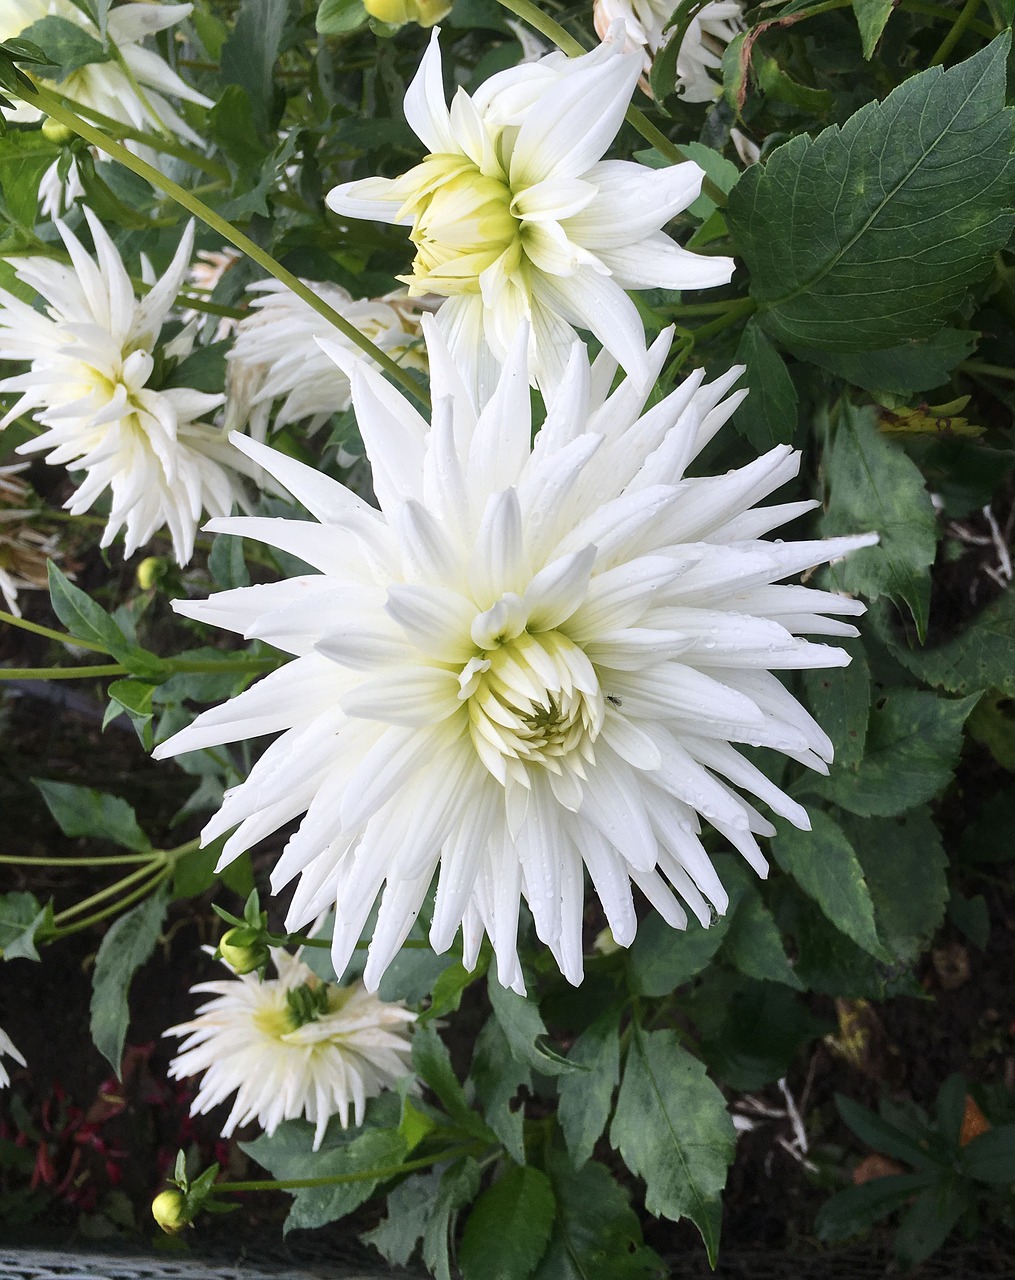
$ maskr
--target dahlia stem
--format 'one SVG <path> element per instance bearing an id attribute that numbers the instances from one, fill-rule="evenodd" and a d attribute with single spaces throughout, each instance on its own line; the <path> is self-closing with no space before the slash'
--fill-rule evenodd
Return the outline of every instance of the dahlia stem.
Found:
<path id="1" fill-rule="evenodd" d="M 529 0 L 497 0 L 501 5 L 552 41 L 570 57 L 580 57 L 589 51 L 558 23 Z M 632 105 L 626 111 L 626 119 L 642 137 L 673 163 L 686 162 L 690 158 L 647 119 L 642 111 Z M 700 190 L 719 207 L 724 207 L 727 199 L 725 193 L 705 175 Z"/>
<path id="2" fill-rule="evenodd" d="M 150 881 L 145 882 L 125 897 L 116 901 L 90 916 L 46 936 L 46 941 L 54 941 L 81 931 L 109 917 L 122 911 L 158 888 L 171 874 L 171 868 L 164 865 Z"/>
<path id="3" fill-rule="evenodd" d="M 20 866 L 91 866 L 124 865 L 153 862 L 152 854 L 131 854 L 95 857 L 52 857 L 5 855 L 0 854 L 0 864 Z"/>
<path id="4" fill-rule="evenodd" d="M 81 640 L 71 636 L 15 616 L 10 613 L 0 610 L 0 621 L 38 635 L 80 648 L 103 653 L 109 652 L 100 645 L 91 641 Z"/>
<path id="5" fill-rule="evenodd" d="M 132 674 L 129 667 L 119 663 L 98 666 L 22 668 L 0 668 L 0 681 L 11 680 L 56 680 L 98 678 Z M 159 659 L 164 665 L 166 678 L 175 674 L 225 674 L 251 672 L 256 673 L 272 670 L 277 664 L 272 658 L 241 658 L 234 662 L 221 662 L 173 659 Z M 50 633 L 55 638 L 72 645 L 78 644 L 76 638 L 55 633 Z"/>
<path id="6" fill-rule="evenodd" d="M 758 308 L 758 304 L 750 297 L 737 299 L 730 303 L 725 314 L 713 321 L 697 328 L 692 331 L 695 345 L 754 313 Z"/>
<path id="7" fill-rule="evenodd" d="M 35 96 L 31 101 L 59 123 L 63 124 L 173 200 L 206 224 L 282 283 L 377 364 L 402 388 L 425 407 L 429 409 L 429 396 L 413 377 L 267 252 L 202 201 L 67 108 L 44 85 L 34 81 Z"/>
<path id="8" fill-rule="evenodd" d="M 128 674 L 128 668 L 120 664 L 107 664 L 109 665 L 77 667 L 5 668 L 0 669 L 0 681 L 17 680 L 57 680 L 99 678 Z M 72 638 L 69 643 L 75 643 Z"/>
<path id="9" fill-rule="evenodd" d="M 939 18 L 945 21 L 952 21 L 956 18 L 954 11 L 946 6 L 933 3 L 928 0 L 901 0 L 900 9 Z M 968 29 L 989 39 L 994 37 L 998 32 L 997 28 L 983 21 L 973 20 L 968 23 Z"/>
<path id="10" fill-rule="evenodd" d="M 112 884 L 84 899 L 54 916 L 54 925 L 59 927 L 61 922 L 69 919 L 116 895 L 122 890 L 128 889 L 151 874 L 154 865 L 160 875 L 169 869 L 161 853 L 154 851 L 145 864 Z"/>
<path id="11" fill-rule="evenodd" d="M 945 36 L 937 50 L 927 66 L 931 67 L 942 64 L 952 51 L 957 42 L 969 27 L 980 6 L 981 0 L 968 0 L 955 20 L 951 28 Z"/>
<path id="12" fill-rule="evenodd" d="M 983 375 L 1010 381 L 1015 381 L 1015 368 L 995 365 L 978 361 L 963 361 L 956 367 L 959 371 Z"/>
<path id="13" fill-rule="evenodd" d="M 478 1153 L 486 1149 L 486 1144 L 471 1143 L 463 1147 L 448 1149 L 394 1166 L 315 1178 L 237 1182 L 222 1182 L 213 1184 L 210 1194 L 255 1191 L 296 1190 L 338 1185 L 362 1181 L 380 1181 L 439 1163 Z"/>

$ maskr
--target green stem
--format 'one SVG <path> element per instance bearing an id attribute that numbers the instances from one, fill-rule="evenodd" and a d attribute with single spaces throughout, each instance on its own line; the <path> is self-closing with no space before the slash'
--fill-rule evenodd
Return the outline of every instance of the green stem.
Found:
<path id="1" fill-rule="evenodd" d="M 754 313 L 757 309 L 757 303 L 751 298 L 738 299 L 730 306 L 725 314 L 714 321 L 693 330 L 693 334 L 695 345 Z"/>
<path id="2" fill-rule="evenodd" d="M 497 0 L 501 5 L 552 41 L 570 57 L 578 57 L 588 52 L 583 45 L 568 33 L 565 29 L 530 0 Z M 686 162 L 689 158 L 657 128 L 648 119 L 640 109 L 630 105 L 626 113 L 626 119 L 641 136 L 673 163 Z M 719 207 L 724 207 L 727 201 L 726 194 L 706 176 L 702 180 L 701 192 Z"/>
<path id="3" fill-rule="evenodd" d="M 136 884 L 150 874 L 153 866 L 157 867 L 160 873 L 166 869 L 166 864 L 162 855 L 154 850 L 146 863 L 135 871 L 59 913 L 54 918 L 54 925 L 59 928 L 62 922 L 71 918 L 112 897 Z"/>
<path id="4" fill-rule="evenodd" d="M 156 889 L 166 880 L 171 872 L 170 867 L 162 867 L 151 880 L 141 885 L 125 897 L 111 904 L 83 920 L 78 921 L 47 936 L 46 941 L 53 941 L 84 930 L 114 914 L 119 913 Z"/>
<path id="5" fill-rule="evenodd" d="M 984 375 L 1015 382 L 1015 368 L 994 365 L 977 361 L 963 361 L 956 367 L 960 371 Z"/>
<path id="6" fill-rule="evenodd" d="M 959 40 L 969 27 L 980 6 L 981 0 L 966 0 L 966 3 L 930 61 L 929 66 L 941 65 L 949 55 Z"/>
<path id="7" fill-rule="evenodd" d="M 55 857 L 0 855 L 0 864 L 34 866 L 92 866 L 123 865 L 141 863 L 149 863 L 153 861 L 152 854 L 135 854 L 97 857 Z"/>
<path id="8" fill-rule="evenodd" d="M 666 314 L 674 319 L 688 317 L 719 315 L 725 314 L 735 303 L 739 303 L 743 299 L 725 299 L 725 300 L 707 303 L 683 305 L 679 304 L 666 308 Z"/>
<path id="9" fill-rule="evenodd" d="M 97 666 L 72 668 L 56 667 L 28 668 L 0 668 L 0 681 L 15 680 L 58 680 L 100 678 L 128 674 L 128 668 L 119 663 Z"/>
<path id="10" fill-rule="evenodd" d="M 902 0 L 898 7 L 904 10 L 922 14 L 951 22 L 955 19 L 954 11 L 946 6 L 932 3 L 928 0 Z M 967 24 L 968 29 L 989 39 L 997 34 L 996 29 L 987 23 L 975 19 Z"/>
<path id="11" fill-rule="evenodd" d="M 227 167 L 202 155 L 169 137 L 158 134 L 150 134 L 67 97 L 51 87 L 50 91 L 67 109 L 102 127 L 105 131 L 118 139 L 126 139 L 137 142 L 162 153 L 170 155 L 187 163 L 194 168 L 225 181 L 231 181 L 231 176 Z"/>
<path id="12" fill-rule="evenodd" d="M 362 333 L 256 243 L 192 194 L 69 110 L 44 86 L 35 81 L 35 96 L 31 101 L 54 119 L 69 128 L 172 199 L 206 224 L 286 286 L 376 363 L 398 384 L 425 407 L 429 409 L 429 396 L 410 374 L 397 364 Z"/>
<path id="13" fill-rule="evenodd" d="M 0 610 L 0 621 L 41 636 L 84 649 L 102 653 L 109 652 L 100 645 L 90 641 L 82 640 L 15 616 L 7 612 Z"/>
<path id="14" fill-rule="evenodd" d="M 466 1146 L 444 1150 L 393 1166 L 315 1178 L 215 1183 L 211 1189 L 211 1194 L 256 1191 L 293 1190 L 339 1185 L 363 1181 L 380 1181 L 435 1164 L 478 1153 L 485 1149 L 485 1145 L 473 1143 Z"/>

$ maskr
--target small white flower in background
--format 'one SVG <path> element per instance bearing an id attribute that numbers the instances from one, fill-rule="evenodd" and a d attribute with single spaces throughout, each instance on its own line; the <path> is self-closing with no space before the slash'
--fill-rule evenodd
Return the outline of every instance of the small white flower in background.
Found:
<path id="1" fill-rule="evenodd" d="M 276 279 L 250 285 L 252 313 L 238 324 L 234 344 L 229 353 L 230 399 L 245 402 L 246 411 L 233 404 L 226 409 L 229 425 L 239 425 L 249 410 L 255 437 L 263 434 L 260 423 L 275 400 L 283 400 L 275 418 L 276 429 L 295 421 L 309 420 L 309 431 L 317 430 L 332 414 L 348 409 L 351 399 L 349 377 L 314 341 L 327 336 L 354 355 L 369 359 L 302 299 Z M 335 284 L 306 280 L 304 284 L 394 360 L 410 367 L 427 369 L 420 336 L 418 313 L 405 299 L 354 300 L 348 291 Z"/>
<path id="2" fill-rule="evenodd" d="M 195 1018 L 163 1033 L 184 1038 L 168 1072 L 176 1080 L 205 1073 L 190 1113 L 202 1115 L 237 1093 L 221 1135 L 228 1139 L 237 1127 L 256 1121 L 269 1136 L 285 1120 L 304 1117 L 316 1126 L 314 1150 L 319 1149 L 330 1118 L 337 1114 L 343 1128 L 363 1122 L 366 1102 L 411 1073 L 410 1025 L 417 1015 L 399 1003 L 381 1001 L 358 982 L 344 988 L 320 981 L 300 959 L 276 948 L 270 952 L 279 977 L 260 981 L 255 973 L 195 985 L 191 990 L 216 996 L 200 1007 Z"/>
<path id="3" fill-rule="evenodd" d="M 213 102 L 187 85 L 158 53 L 143 47 L 142 41 L 182 21 L 192 12 L 193 4 L 129 3 L 109 8 L 107 23 L 108 40 L 122 58 L 87 64 L 68 74 L 57 86 L 61 94 L 74 101 L 141 130 L 164 128 L 196 145 L 203 142 L 171 106 L 165 95 L 211 108 Z M 0 42 L 23 35 L 31 25 L 47 17 L 58 17 L 75 24 L 94 40 L 102 42 L 101 30 L 84 9 L 71 0 L 2 0 L 0 7 Z M 16 121 L 28 122 L 41 118 L 39 110 L 25 103 L 7 117 Z M 45 81 L 44 68 L 38 78 Z"/>
<path id="4" fill-rule="evenodd" d="M 736 0 L 710 0 L 692 18 L 683 36 L 676 63 L 676 93 L 686 101 L 693 103 L 712 102 L 721 95 L 721 80 L 718 75 L 726 45 L 743 29 L 743 5 Z M 601 39 L 607 39 L 618 19 L 624 21 L 626 32 L 625 49 L 643 52 L 644 87 L 648 93 L 647 77 L 654 57 L 669 41 L 671 32 L 664 29 L 673 17 L 676 7 L 672 0 L 594 0 L 594 26 Z"/>
<path id="5" fill-rule="evenodd" d="M 463 928 L 465 965 L 474 967 L 484 930 L 494 946 L 500 983 L 524 991 L 516 944 L 520 896 L 530 905 L 537 933 L 572 983 L 582 980 L 584 873 L 588 870 L 617 943 L 627 947 L 635 936 L 634 884 L 675 928 L 687 923 L 674 889 L 704 925 L 728 900 L 699 838 L 701 814 L 763 875 L 767 865 L 754 837 L 776 829 L 729 785 L 743 787 L 802 829 L 808 814 L 730 744 L 764 745 L 825 773 L 831 741 L 770 671 L 846 665 L 844 651 L 798 638 L 797 632 L 850 637 L 856 629 L 825 615 L 863 613 L 855 600 L 810 588 L 772 584 L 876 541 L 874 535 L 805 542 L 765 542 L 762 535 L 818 505 L 755 506 L 796 474 L 800 458 L 785 445 L 722 477 L 686 478 L 686 467 L 732 413 L 744 392 L 724 398 L 741 367 L 706 386 L 700 370 L 644 414 L 641 410 L 669 349 L 669 331 L 651 347 L 647 384 L 627 380 L 609 396 L 616 365 L 603 353 L 592 368 L 580 342 L 533 445 L 524 332 L 521 328 L 496 392 L 478 416 L 433 318 L 424 317 L 435 404 L 432 428 L 377 373 L 332 345 L 327 349 L 350 369 L 358 423 L 369 456 L 380 512 L 323 474 L 251 440 L 236 442 L 300 501 L 317 520 L 214 520 L 209 528 L 258 540 L 298 556 L 317 572 L 173 605 L 181 614 L 270 643 L 295 659 L 157 747 L 156 758 L 281 732 L 203 830 L 207 842 L 232 829 L 220 865 L 304 813 L 271 877 L 275 892 L 299 874 L 286 926 L 296 929 L 335 905 L 333 964 L 341 974 L 381 894 L 364 980 L 374 990 L 414 923 L 436 872 L 438 877 L 429 941 L 441 953 Z"/>
<path id="6" fill-rule="evenodd" d="M 67 226 L 56 223 L 72 262 L 69 266 L 44 257 L 12 258 L 18 278 L 36 290 L 48 304 L 44 313 L 0 289 L 0 360 L 31 362 L 30 371 L 0 380 L 0 391 L 18 391 L 21 395 L 0 426 L 29 411 L 46 430 L 17 449 L 20 454 L 47 453 L 47 463 L 86 473 L 66 507 L 73 515 L 87 511 L 107 488 L 112 493 L 111 511 L 100 545 L 107 546 L 124 527 L 127 557 L 164 527 L 168 527 L 178 562 L 189 561 L 202 511 L 225 516 L 243 497 L 238 471 L 256 478 L 259 470 L 229 444 L 225 433 L 198 420 L 222 405 L 223 397 L 180 387 L 157 390 L 147 386 L 155 369 L 154 350 L 187 270 L 193 242 L 193 224 L 187 227 L 169 270 L 157 283 L 149 263 L 142 259 L 143 277 L 153 287 L 139 301 L 115 246 L 91 210 L 84 209 L 97 254 L 94 260 Z M 187 356 L 193 337 L 185 332 L 161 353 Z"/>
<path id="7" fill-rule="evenodd" d="M 31 464 L 23 463 L 0 467 L 0 590 L 9 611 L 16 617 L 22 616 L 17 600 L 18 593 L 23 590 L 47 589 L 48 583 L 48 564 L 50 560 L 59 561 L 62 555 L 56 534 L 33 528 L 31 521 L 40 513 L 32 508 L 32 489 L 19 475 Z"/>
<path id="8" fill-rule="evenodd" d="M 238 251 L 230 247 L 224 247 L 218 251 L 199 251 L 188 272 L 187 291 L 207 301 L 224 276 L 243 256 Z M 197 320 L 202 324 L 211 321 L 214 325 L 213 341 L 222 341 L 234 331 L 237 321 L 230 316 L 212 317 L 208 313 L 193 309 L 183 310 L 182 318 L 187 321 Z"/>
<path id="9" fill-rule="evenodd" d="M 8 1035 L 0 1027 L 0 1088 L 5 1088 L 9 1084 L 10 1078 L 2 1059 L 5 1055 L 11 1057 L 22 1066 L 27 1066 L 26 1060 L 13 1043 Z"/>
<path id="10" fill-rule="evenodd" d="M 435 34 L 404 100 L 406 119 L 429 151 L 423 162 L 394 180 L 376 177 L 344 184 L 331 191 L 326 201 L 337 214 L 408 225 L 416 251 L 411 275 L 403 277 L 412 297 L 431 292 L 448 298 L 437 314 L 439 325 L 472 390 L 483 400 L 490 394 L 520 321 L 530 322 L 530 373 L 545 390 L 561 378 L 577 328 L 589 329 L 632 377 L 643 381 L 649 375 L 643 324 L 627 291 L 642 288 L 699 289 L 727 283 L 735 266 L 730 258 L 698 256 L 679 247 L 660 228 L 697 198 L 704 173 L 692 162 L 657 170 L 627 161 L 601 159 L 620 128 L 641 70 L 641 56 L 623 53 L 615 41 L 574 60 L 558 53 L 505 70 L 486 81 L 472 98 L 459 87 L 450 109 L 445 105 L 440 50 Z"/>

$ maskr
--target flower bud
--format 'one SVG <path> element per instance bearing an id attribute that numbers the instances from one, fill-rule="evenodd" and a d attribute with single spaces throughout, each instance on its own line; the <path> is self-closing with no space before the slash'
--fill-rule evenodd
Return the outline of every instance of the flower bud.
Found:
<path id="1" fill-rule="evenodd" d="M 51 142 L 62 145 L 71 141 L 76 135 L 72 129 L 48 116 L 42 124 L 42 132 L 45 138 Z"/>
<path id="2" fill-rule="evenodd" d="M 170 1235 L 177 1234 L 190 1224 L 187 1213 L 185 1196 L 179 1190 L 174 1188 L 162 1192 L 153 1199 L 151 1209 L 153 1217 L 162 1231 Z"/>
<path id="3" fill-rule="evenodd" d="M 390 25 L 399 26 L 414 21 L 423 27 L 430 27 L 447 15 L 453 6 L 445 0 L 364 0 L 364 6 L 368 14 L 377 19 Z"/>
<path id="4" fill-rule="evenodd" d="M 158 557 L 150 556 L 141 561 L 136 570 L 136 580 L 140 589 L 145 591 L 150 590 L 155 586 L 161 574 L 162 565 Z"/>
<path id="5" fill-rule="evenodd" d="M 236 927 L 229 930 L 220 940 L 219 951 L 223 960 L 239 975 L 250 973 L 267 963 L 270 954 L 268 948 L 252 938 L 252 931 L 243 927 Z"/>

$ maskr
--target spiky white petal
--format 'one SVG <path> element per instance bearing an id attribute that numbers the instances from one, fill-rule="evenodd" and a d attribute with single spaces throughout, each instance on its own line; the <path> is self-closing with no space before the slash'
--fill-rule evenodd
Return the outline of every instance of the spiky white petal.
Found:
<path id="1" fill-rule="evenodd" d="M 4 1030 L 0 1027 L 0 1088 L 4 1088 L 9 1084 L 10 1078 L 7 1069 L 1 1060 L 5 1055 L 11 1057 L 22 1066 L 27 1066 L 26 1059 L 18 1050 Z"/>
<path id="2" fill-rule="evenodd" d="M 284 1120 L 304 1117 L 315 1126 L 314 1151 L 320 1148 L 330 1117 L 337 1115 L 343 1128 L 363 1122 L 366 1102 L 411 1073 L 409 1027 L 417 1015 L 398 1002 L 382 1002 L 357 982 L 345 988 L 322 983 L 300 959 L 278 949 L 270 950 L 278 977 L 261 981 L 255 973 L 194 985 L 190 991 L 213 994 L 192 1020 L 171 1028 L 163 1034 L 185 1037 L 169 1067 L 169 1077 L 179 1079 L 204 1074 L 190 1114 L 203 1114 L 237 1094 L 221 1133 L 228 1139 L 236 1128 L 256 1121 L 270 1136 Z M 321 1011 L 301 1025 L 289 998 L 304 987 L 320 999 Z"/>

